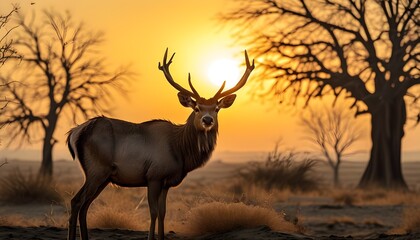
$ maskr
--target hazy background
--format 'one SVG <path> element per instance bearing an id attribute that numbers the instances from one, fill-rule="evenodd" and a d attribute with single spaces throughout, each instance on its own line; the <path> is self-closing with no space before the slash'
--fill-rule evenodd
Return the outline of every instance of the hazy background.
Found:
<path id="1" fill-rule="evenodd" d="M 191 110 L 183 107 L 179 103 L 176 95 L 177 91 L 167 83 L 157 65 L 162 58 L 166 47 L 177 53 L 171 67 L 171 71 L 176 81 L 187 87 L 187 75 L 190 71 L 194 85 L 203 96 L 211 97 L 219 87 L 210 81 L 207 72 L 212 62 L 222 58 L 234 59 L 238 64 L 243 62 L 243 51 L 246 47 L 236 44 L 232 35 L 234 31 L 217 21 L 217 15 L 235 4 L 235 1 L 214 0 L 210 1 L 182 0 L 173 1 L 169 0 L 142 1 L 128 0 L 123 1 L 103 0 L 65 0 L 19 1 L 1 0 L 0 5 L 2 11 L 10 9 L 13 3 L 19 4 L 21 13 L 41 15 L 43 9 L 52 9 L 59 11 L 69 10 L 76 21 L 84 21 L 88 28 L 105 32 L 106 43 L 101 46 L 101 55 L 106 57 L 110 67 L 130 65 L 132 70 L 137 73 L 126 98 L 115 96 L 115 103 L 112 117 L 134 122 L 140 122 L 156 118 L 167 119 L 180 124 L 185 122 Z M 221 111 L 219 115 L 220 130 L 218 144 L 215 153 L 215 158 L 234 161 L 241 159 L 245 161 L 261 158 L 264 152 L 272 150 L 275 142 L 281 139 L 285 147 L 303 150 L 307 144 L 302 138 L 301 130 L 298 125 L 298 116 L 297 112 L 283 111 L 285 107 L 267 99 L 263 100 L 250 97 L 250 86 L 245 86 L 238 94 L 237 100 L 231 108 Z M 406 125 L 406 134 L 403 140 L 403 161 L 420 160 L 414 158 L 420 154 L 420 127 L 413 128 L 413 122 Z M 0 158 L 21 158 L 37 160 L 41 158 L 40 144 L 25 145 L 17 151 L 1 149 Z M 59 125 L 55 136 L 61 141 L 55 147 L 55 159 L 70 159 L 64 142 L 65 134 L 72 126 Z M 363 150 L 367 153 L 354 156 L 353 159 L 367 161 L 367 156 L 370 146 L 368 116 L 363 116 L 358 119 L 365 124 L 366 134 L 355 148 Z M 7 138 L 3 130 L 0 138 Z M 240 74 L 244 72 L 244 67 L 240 67 Z M 251 153 L 245 156 L 242 152 Z"/>

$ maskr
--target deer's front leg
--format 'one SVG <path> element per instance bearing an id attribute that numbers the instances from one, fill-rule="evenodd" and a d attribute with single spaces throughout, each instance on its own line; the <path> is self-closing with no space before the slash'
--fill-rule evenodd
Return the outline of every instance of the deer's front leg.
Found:
<path id="1" fill-rule="evenodd" d="M 164 238 L 164 222 L 166 211 L 166 201 L 167 193 L 169 189 L 166 188 L 162 189 L 162 190 L 160 195 L 158 205 L 159 203 L 158 218 L 158 238 L 159 240 L 163 240 Z"/>
<path id="2" fill-rule="evenodd" d="M 158 207 L 159 197 L 161 193 L 162 189 L 162 185 L 160 181 L 155 181 L 153 182 L 149 182 L 148 185 L 148 201 L 150 213 L 151 222 L 149 231 L 148 240 L 154 240 L 155 228 L 156 219 L 158 215 L 159 208 Z"/>

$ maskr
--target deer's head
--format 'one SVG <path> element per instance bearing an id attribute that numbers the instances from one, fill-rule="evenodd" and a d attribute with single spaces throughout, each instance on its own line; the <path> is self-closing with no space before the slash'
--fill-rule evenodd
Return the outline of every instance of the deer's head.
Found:
<path id="1" fill-rule="evenodd" d="M 194 120 L 194 125 L 198 131 L 209 131 L 213 128 L 217 127 L 218 122 L 217 115 L 220 109 L 230 107 L 233 103 L 236 97 L 236 94 L 232 94 L 244 86 L 250 74 L 255 66 L 253 60 L 251 65 L 246 51 L 245 50 L 246 69 L 244 74 L 237 84 L 231 89 L 224 91 L 223 90 L 225 86 L 225 81 L 215 95 L 208 99 L 201 97 L 192 84 L 190 74 L 188 74 L 188 81 L 191 91 L 184 88 L 175 82 L 170 74 L 169 67 L 172 62 L 175 52 L 171 57 L 168 62 L 167 58 L 168 54 L 168 49 L 166 49 L 162 65 L 159 61 L 159 68 L 164 74 L 167 80 L 173 87 L 179 91 L 178 96 L 180 103 L 185 107 L 189 107 L 193 109 L 195 113 Z"/>

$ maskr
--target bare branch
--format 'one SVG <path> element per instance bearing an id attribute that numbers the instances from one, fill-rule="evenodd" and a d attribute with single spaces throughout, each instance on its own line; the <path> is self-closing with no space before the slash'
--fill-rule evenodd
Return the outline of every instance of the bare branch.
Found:
<path id="1" fill-rule="evenodd" d="M 255 82 L 255 90 L 276 97 L 281 102 L 296 104 L 298 99 L 303 98 L 306 106 L 312 99 L 328 94 L 338 97 L 343 94 L 356 100 L 353 106 L 357 111 L 357 115 L 371 112 L 380 101 L 385 98 L 389 99 L 403 97 L 409 88 L 418 84 L 419 66 L 418 48 L 419 38 L 418 22 L 420 11 L 418 1 L 382 1 L 322 0 L 318 1 L 298 0 L 283 1 L 273 0 L 241 0 L 240 7 L 221 16 L 220 21 L 233 23 L 240 30 L 234 34 L 239 42 L 243 43 L 258 60 L 260 68 Z"/>
<path id="2" fill-rule="evenodd" d="M 46 144 L 54 145 L 57 140 L 53 136 L 61 115 L 68 116 L 70 121 L 74 122 L 81 118 L 88 118 L 100 114 L 109 112 L 112 96 L 117 92 L 124 93 L 126 84 L 132 74 L 125 66 L 114 72 L 108 71 L 104 60 L 97 56 L 99 44 L 103 42 L 103 33 L 87 30 L 84 25 L 73 21 L 70 13 L 62 14 L 52 11 L 43 11 L 44 22 L 37 21 L 35 17 L 30 20 L 21 14 L 18 19 L 20 26 L 16 31 L 16 39 L 13 43 L 14 47 L 24 54 L 24 56 L 13 71 L 1 76 L 3 83 L 17 78 L 20 84 L 9 84 L 3 87 L 4 91 L 10 102 L 7 107 L 3 109 L 0 119 L 0 125 L 11 125 L 7 129 L 12 137 L 10 142 L 41 140 Z M 43 134 L 39 135 L 40 129 Z"/>
<path id="3" fill-rule="evenodd" d="M 1 167 L 5 165 L 9 163 L 8 162 L 6 158 L 3 163 L 0 164 L 0 168 Z"/>
<path id="4" fill-rule="evenodd" d="M 16 5 L 14 5 L 11 11 L 10 11 L 5 15 L 0 15 L 0 29 L 2 32 L 2 36 L 0 36 L 0 66 L 4 65 L 7 60 L 9 59 L 20 58 L 15 48 L 13 48 L 12 43 L 13 45 L 13 40 L 7 40 L 7 39 L 11 32 L 17 28 L 19 26 L 14 26 L 7 29 L 7 25 L 11 18 L 13 14 L 14 14 L 18 11 L 19 7 Z"/>

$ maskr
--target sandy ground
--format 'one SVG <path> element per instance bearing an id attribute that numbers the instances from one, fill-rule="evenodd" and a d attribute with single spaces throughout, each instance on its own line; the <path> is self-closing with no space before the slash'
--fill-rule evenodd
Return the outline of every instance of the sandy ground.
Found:
<path id="1" fill-rule="evenodd" d="M 227 233 L 208 235 L 192 238 L 178 236 L 174 233 L 169 233 L 165 236 L 169 240 L 180 240 L 195 239 L 199 240 L 210 239 L 214 240 L 237 239 L 264 239 L 268 240 L 281 239 L 312 239 L 304 236 L 272 232 L 266 227 L 258 227 L 260 228 L 238 230 Z M 62 228 L 48 227 L 29 227 L 25 228 L 19 227 L 0 227 L 0 239 L 9 240 L 18 240 L 53 239 L 65 239 L 66 237 L 67 230 Z M 107 240 L 132 240 L 147 239 L 147 232 L 112 229 L 107 230 L 101 229 L 91 229 L 90 234 L 92 240 L 100 239 Z"/>
<path id="2" fill-rule="evenodd" d="M 172 232 L 165 235 L 166 239 L 171 240 L 228 240 L 259 240 L 308 240 L 312 239 L 316 240 L 331 239 L 348 239 L 367 239 L 400 240 L 413 240 L 420 239 L 420 233 L 401 235 L 372 234 L 364 237 L 340 236 L 332 235 L 315 237 L 296 234 L 290 234 L 270 231 L 270 229 L 264 226 L 256 228 L 238 230 L 225 233 L 212 234 L 191 238 L 180 236 Z M 0 226 L 0 239 L 5 240 L 59 240 L 66 239 L 67 234 L 67 230 L 63 228 L 49 227 L 14 227 Z M 115 229 L 92 229 L 89 231 L 91 240 L 147 240 L 147 232 L 141 231 L 135 231 Z"/>
<path id="3" fill-rule="evenodd" d="M 393 203 L 345 205 L 336 203 L 329 196 L 291 195 L 285 199 L 273 202 L 273 207 L 276 211 L 285 213 L 289 218 L 297 217 L 300 225 L 305 229 L 304 234 L 290 234 L 271 231 L 268 227 L 263 226 L 250 229 L 241 229 L 224 233 L 204 235 L 199 237 L 189 238 L 171 231 L 167 233 L 167 239 L 207 239 L 211 240 L 226 239 L 260 239 L 264 240 L 279 239 L 420 239 L 420 233 L 414 233 L 402 235 L 391 235 L 392 230 L 401 225 L 404 210 L 408 208 L 419 209 L 418 205 L 397 204 Z M 14 215 L 19 216 L 25 227 L 19 226 L 0 226 L 0 239 L 10 240 L 25 239 L 65 239 L 67 234 L 65 227 L 51 227 L 34 224 L 39 226 L 28 226 L 35 219 L 52 226 L 55 224 L 47 220 L 66 216 L 68 212 L 68 206 L 56 205 L 13 205 L 0 203 L 0 217 Z M 225 181 L 241 166 L 234 164 L 228 164 L 215 161 L 209 163 L 206 167 L 191 173 L 179 188 L 175 192 L 179 191 L 185 194 L 185 190 L 204 188 L 210 184 Z M 147 232 L 113 229 L 93 229 L 89 230 L 91 239 L 117 240 L 122 239 L 147 239 Z M 83 181 L 83 176 L 75 163 L 70 161 L 57 161 L 55 165 L 55 174 L 59 176 L 62 183 L 80 185 Z M 9 163 L 1 168 L 0 177 L 4 176 L 18 167 L 26 174 L 30 172 L 35 173 L 40 163 L 36 162 L 9 161 Z M 354 186 L 357 182 L 364 165 L 352 163 L 343 174 L 346 186 Z M 407 180 L 411 188 L 418 188 L 420 181 L 419 173 L 420 163 L 410 163 Z M 320 168 L 320 172 L 325 175 L 329 170 Z M 142 220 L 149 221 L 148 216 Z M 169 201 L 168 205 L 175 204 Z"/>

